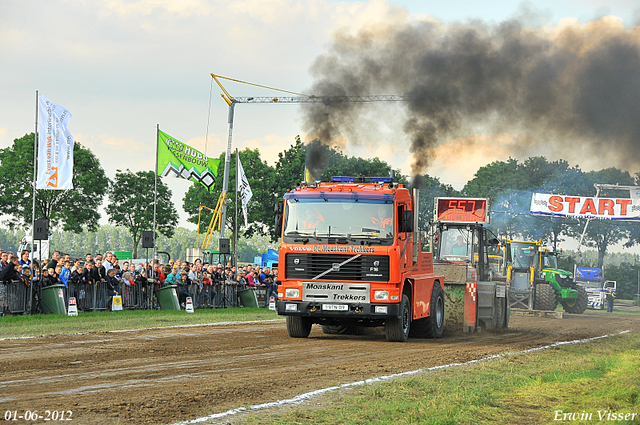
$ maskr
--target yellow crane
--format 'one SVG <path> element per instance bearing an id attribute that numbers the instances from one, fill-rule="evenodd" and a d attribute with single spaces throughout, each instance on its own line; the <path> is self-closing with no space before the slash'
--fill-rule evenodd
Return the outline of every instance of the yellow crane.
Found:
<path id="1" fill-rule="evenodd" d="M 235 105 L 239 103 L 269 103 L 274 104 L 278 103 L 282 104 L 299 103 L 321 103 L 326 104 L 348 102 L 357 103 L 409 101 L 410 97 L 399 95 L 381 95 L 359 96 L 323 96 L 307 95 L 231 78 L 211 73 L 210 75 L 223 92 L 221 95 L 229 107 L 228 124 L 228 144 L 225 159 L 223 186 L 222 192 L 226 193 L 228 189 L 229 172 L 234 114 Z M 233 97 L 220 82 L 221 79 L 246 84 L 290 94 L 294 96 L 274 97 Z M 221 223 L 226 223 L 226 201 L 222 205 Z M 225 229 L 223 225 L 220 231 L 220 238 L 224 238 Z"/>

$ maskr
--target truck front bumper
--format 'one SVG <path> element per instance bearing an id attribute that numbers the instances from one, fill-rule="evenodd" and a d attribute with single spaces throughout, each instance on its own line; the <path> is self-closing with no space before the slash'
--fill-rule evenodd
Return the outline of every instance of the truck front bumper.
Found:
<path id="1" fill-rule="evenodd" d="M 355 319 L 369 319 L 374 320 L 400 316 L 400 303 L 361 303 L 339 304 L 345 310 L 328 310 L 327 308 L 336 308 L 336 303 L 328 303 L 300 301 L 278 300 L 276 304 L 278 315 L 293 315 L 310 317 L 320 319 L 344 318 Z"/>

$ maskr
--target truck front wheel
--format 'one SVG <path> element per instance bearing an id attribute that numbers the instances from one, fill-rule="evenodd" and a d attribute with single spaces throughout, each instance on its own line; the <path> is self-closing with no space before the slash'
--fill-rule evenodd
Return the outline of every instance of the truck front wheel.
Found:
<path id="1" fill-rule="evenodd" d="M 307 338 L 309 335 L 312 327 L 312 323 L 310 319 L 306 317 L 298 316 L 287 316 L 286 319 L 287 330 L 290 337 L 295 338 Z"/>
<path id="2" fill-rule="evenodd" d="M 408 339 L 411 322 L 411 313 L 408 295 L 403 295 L 401 304 L 400 305 L 400 317 L 393 317 L 386 320 L 385 325 L 385 333 L 387 341 L 394 342 L 404 342 Z"/>

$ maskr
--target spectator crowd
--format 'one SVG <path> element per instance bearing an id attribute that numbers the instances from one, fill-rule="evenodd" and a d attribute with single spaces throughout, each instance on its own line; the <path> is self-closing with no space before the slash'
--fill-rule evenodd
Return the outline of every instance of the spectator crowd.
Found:
<path id="1" fill-rule="evenodd" d="M 84 259 L 71 259 L 70 255 L 54 251 L 50 258 L 39 263 L 30 259 L 30 252 L 25 250 L 20 253 L 20 257 L 10 252 L 3 252 L 0 248 L 0 282 L 5 283 L 18 281 L 26 287 L 36 284 L 44 287 L 58 284 L 73 292 L 68 295 L 83 299 L 83 293 L 78 293 L 77 288 L 101 283 L 101 291 L 105 292 L 110 304 L 113 295 L 122 295 L 131 304 L 137 307 L 146 308 L 140 304 L 144 301 L 139 291 L 147 292 L 150 287 L 157 289 L 167 285 L 177 285 L 180 304 L 184 306 L 187 297 L 198 298 L 202 301 L 200 307 L 215 307 L 216 289 L 239 291 L 252 287 L 266 289 L 266 299 L 277 298 L 278 273 L 277 269 L 272 270 L 268 267 L 262 268 L 258 265 L 247 265 L 235 268 L 229 261 L 225 266 L 221 263 L 213 264 L 203 263 L 199 258 L 191 263 L 185 261 L 169 259 L 166 265 L 157 260 L 150 263 L 143 262 L 133 263 L 126 261 L 120 262 L 112 252 L 101 255 L 86 254 Z"/>

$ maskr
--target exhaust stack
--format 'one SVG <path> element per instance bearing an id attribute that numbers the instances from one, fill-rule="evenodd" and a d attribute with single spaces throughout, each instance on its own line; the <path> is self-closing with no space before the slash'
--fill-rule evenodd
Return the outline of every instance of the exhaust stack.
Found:
<path id="1" fill-rule="evenodd" d="M 418 226 L 419 212 L 419 188 L 412 188 L 413 208 L 413 264 L 416 264 L 418 259 L 418 254 L 420 249 L 419 230 Z"/>

